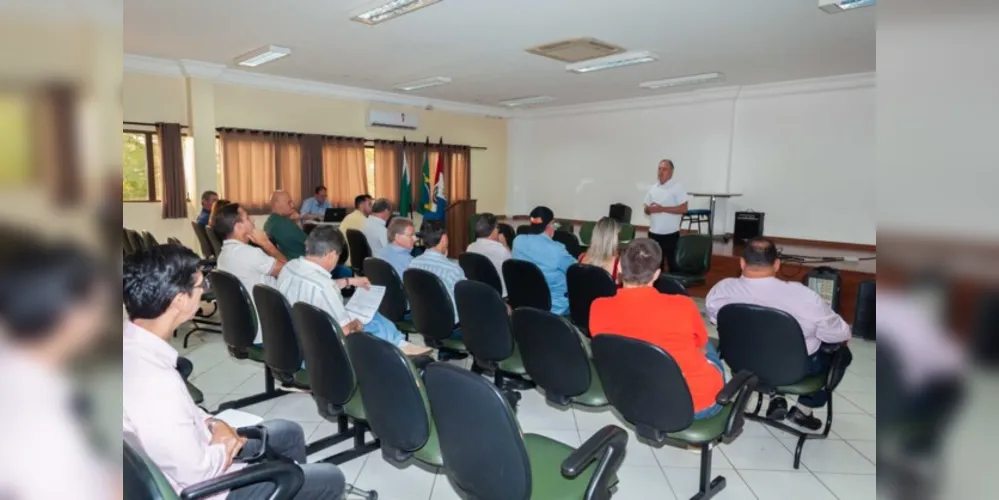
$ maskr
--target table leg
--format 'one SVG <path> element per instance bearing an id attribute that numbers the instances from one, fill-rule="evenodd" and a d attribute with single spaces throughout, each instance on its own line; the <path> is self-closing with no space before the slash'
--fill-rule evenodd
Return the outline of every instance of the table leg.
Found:
<path id="1" fill-rule="evenodd" d="M 716 201 L 716 196 L 710 196 L 709 215 L 709 239 L 713 239 L 714 236 L 713 231 L 713 222 L 715 213 Z"/>

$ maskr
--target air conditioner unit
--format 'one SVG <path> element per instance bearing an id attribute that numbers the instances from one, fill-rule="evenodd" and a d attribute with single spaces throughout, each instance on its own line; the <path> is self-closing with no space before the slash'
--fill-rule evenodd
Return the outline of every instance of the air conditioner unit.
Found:
<path id="1" fill-rule="evenodd" d="M 381 127 L 410 130 L 414 130 L 418 128 L 418 115 L 402 112 L 369 110 L 368 119 L 368 127 Z"/>
<path id="2" fill-rule="evenodd" d="M 819 8 L 827 13 L 833 14 L 855 9 L 872 6 L 876 4 L 876 0 L 819 0 Z"/>

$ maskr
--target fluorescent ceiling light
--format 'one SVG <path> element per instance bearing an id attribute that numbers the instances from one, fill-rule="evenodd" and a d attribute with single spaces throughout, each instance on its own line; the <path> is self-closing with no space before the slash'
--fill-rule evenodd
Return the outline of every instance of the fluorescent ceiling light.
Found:
<path id="1" fill-rule="evenodd" d="M 440 0 L 391 0 L 377 7 L 368 10 L 353 17 L 351 20 L 370 25 L 373 25 L 381 23 L 420 9 L 439 2 Z"/>
<path id="2" fill-rule="evenodd" d="M 839 13 L 859 8 L 872 6 L 876 4 L 876 0 L 819 0 L 819 8 L 825 12 L 832 14 Z"/>
<path id="3" fill-rule="evenodd" d="M 235 60 L 238 65 L 248 67 L 254 67 L 285 57 L 291 53 L 290 48 L 269 45 L 240 56 Z"/>
<path id="4" fill-rule="evenodd" d="M 701 84 L 723 80 L 724 75 L 717 72 L 709 73 L 676 77 L 662 80 L 642 82 L 639 87 L 647 89 L 656 89 Z"/>
<path id="5" fill-rule="evenodd" d="M 412 91 L 451 83 L 452 79 L 449 77 L 437 76 L 435 77 L 427 78 L 396 85 L 394 88 L 403 91 Z"/>
<path id="6" fill-rule="evenodd" d="M 658 60 L 658 56 L 654 53 L 646 51 L 638 52 L 627 52 L 620 54 L 608 56 L 570 64 L 566 66 L 566 71 L 577 73 L 585 73 L 613 68 L 656 61 Z"/>
<path id="7" fill-rule="evenodd" d="M 522 106 L 550 102 L 555 100 L 553 97 L 545 95 L 539 96 L 525 97 L 506 100 L 498 102 L 503 106 L 512 107 Z"/>

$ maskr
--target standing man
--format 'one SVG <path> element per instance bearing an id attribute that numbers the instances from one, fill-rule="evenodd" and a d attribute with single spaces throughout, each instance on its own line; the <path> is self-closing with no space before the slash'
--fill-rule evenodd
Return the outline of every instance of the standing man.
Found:
<path id="1" fill-rule="evenodd" d="M 263 229 L 281 252 L 289 260 L 295 259 L 304 255 L 305 249 L 306 234 L 299 224 L 301 217 L 295 210 L 291 196 L 286 192 L 279 190 L 273 193 L 271 199 L 272 212 L 264 223 Z"/>
<path id="2" fill-rule="evenodd" d="M 196 219 L 197 223 L 202 226 L 208 226 L 212 208 L 219 197 L 217 192 L 209 190 L 204 192 L 201 197 L 201 203 L 202 209 Z"/>
<path id="3" fill-rule="evenodd" d="M 650 217 L 649 237 L 661 247 L 664 261 L 668 264 L 668 271 L 674 272 L 678 269 L 676 261 L 676 252 L 682 215 L 686 213 L 688 205 L 688 195 L 684 187 L 677 181 L 673 180 L 674 166 L 672 160 L 662 159 L 658 166 L 658 183 L 651 187 L 645 198 L 644 205 L 644 210 Z"/>
<path id="4" fill-rule="evenodd" d="M 319 221 L 324 218 L 326 210 L 332 207 L 327 197 L 327 190 L 325 186 L 317 186 L 314 191 L 314 196 L 307 199 L 302 203 L 300 212 L 303 220 L 314 220 Z"/>
<path id="5" fill-rule="evenodd" d="M 348 229 L 362 230 L 366 220 L 372 211 L 372 196 L 365 194 L 355 196 L 354 205 L 354 210 L 344 218 L 339 227 L 341 232 L 345 235 Z"/>
<path id="6" fill-rule="evenodd" d="M 371 205 L 370 213 L 361 229 L 367 240 L 373 256 L 383 248 L 388 245 L 387 229 L 386 225 L 391 215 L 391 203 L 386 199 L 380 198 Z"/>

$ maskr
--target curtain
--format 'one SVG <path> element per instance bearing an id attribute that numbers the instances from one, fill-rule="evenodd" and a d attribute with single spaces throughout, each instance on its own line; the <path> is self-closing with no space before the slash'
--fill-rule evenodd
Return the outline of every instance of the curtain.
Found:
<path id="1" fill-rule="evenodd" d="M 364 140 L 347 138 L 330 138 L 325 141 L 322 154 L 323 166 L 323 176 L 331 204 L 340 207 L 352 207 L 355 196 L 367 193 L 367 173 Z"/>
<path id="2" fill-rule="evenodd" d="M 305 198 L 312 195 L 312 190 L 303 191 L 302 174 L 302 155 L 299 137 L 291 134 L 275 134 L 276 152 L 277 188 L 289 193 L 297 207 Z"/>
<path id="3" fill-rule="evenodd" d="M 161 169 L 162 191 L 161 203 L 162 207 L 162 218 L 167 219 L 187 218 L 187 196 L 184 166 L 184 159 L 181 130 L 180 125 L 175 123 L 156 123 L 156 131 L 158 138 Z"/>
<path id="4" fill-rule="evenodd" d="M 414 205 L 414 210 L 418 211 L 421 198 L 421 193 L 423 185 L 423 175 L 422 170 L 424 159 L 424 152 L 428 150 L 425 143 L 407 143 L 405 151 L 407 161 L 409 166 L 412 192 L 412 198 Z M 435 164 L 431 161 L 431 172 Z"/>
<path id="5" fill-rule="evenodd" d="M 302 199 L 313 194 L 316 187 L 323 185 L 323 148 L 324 142 L 322 136 L 313 134 L 305 134 L 299 138 L 301 159 L 301 187 Z"/>
<path id="6" fill-rule="evenodd" d="M 374 170 L 375 192 L 371 194 L 376 197 L 385 198 L 392 202 L 393 207 L 397 207 L 401 196 L 400 190 L 402 157 L 400 143 L 385 141 L 374 141 Z"/>
<path id="7" fill-rule="evenodd" d="M 470 148 L 466 146 L 447 146 L 444 152 L 445 156 L 445 190 L 447 197 L 449 203 L 470 199 Z"/>
<path id="8" fill-rule="evenodd" d="M 79 95 L 77 90 L 72 86 L 64 84 L 54 84 L 44 88 L 38 99 L 34 115 L 37 137 L 41 138 L 35 152 L 38 159 L 36 163 L 42 166 L 43 182 L 49 189 L 49 193 L 55 205 L 64 206 L 74 205 L 83 200 L 83 188 L 79 145 L 78 112 Z"/>
<path id="9" fill-rule="evenodd" d="M 277 157 L 274 139 L 268 135 L 232 130 L 221 130 L 220 134 L 223 171 L 223 189 L 226 198 L 242 205 L 249 211 L 261 212 L 267 208 L 271 194 L 276 189 Z"/>

